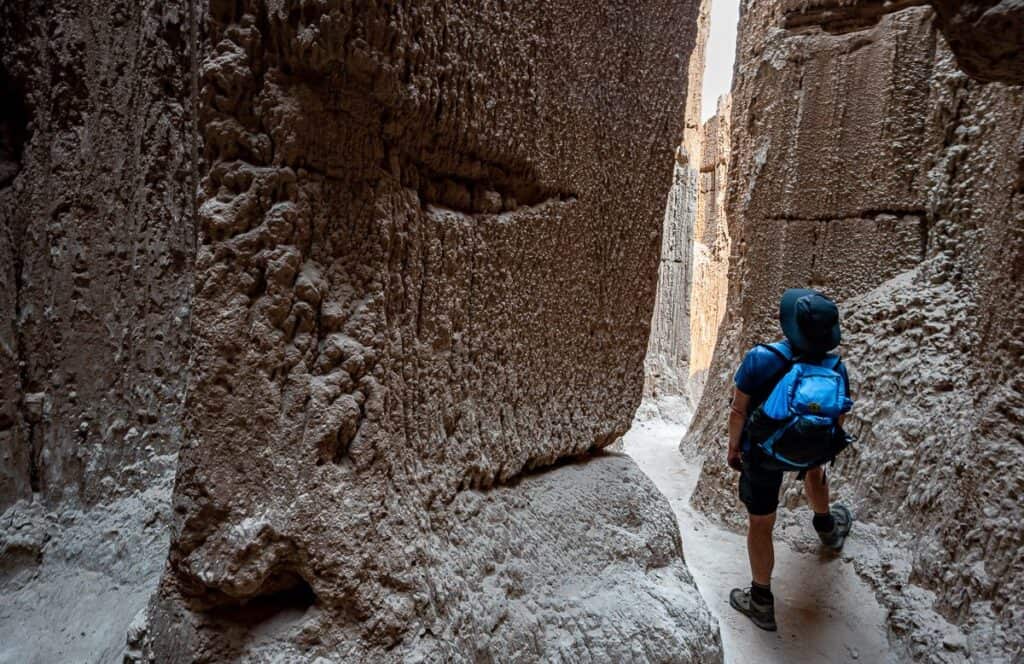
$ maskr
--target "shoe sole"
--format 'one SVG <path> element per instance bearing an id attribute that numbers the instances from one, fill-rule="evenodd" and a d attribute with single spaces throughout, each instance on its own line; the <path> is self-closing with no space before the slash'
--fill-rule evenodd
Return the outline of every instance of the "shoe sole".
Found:
<path id="1" fill-rule="evenodd" d="M 766 623 L 758 619 L 753 615 L 734 602 L 731 595 L 729 601 L 732 608 L 733 608 L 750 619 L 753 624 L 763 630 L 772 632 L 777 631 L 777 626 L 774 622 L 770 623 Z"/>

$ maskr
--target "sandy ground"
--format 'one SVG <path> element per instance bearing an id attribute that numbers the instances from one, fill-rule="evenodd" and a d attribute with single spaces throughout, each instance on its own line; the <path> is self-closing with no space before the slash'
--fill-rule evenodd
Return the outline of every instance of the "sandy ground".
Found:
<path id="1" fill-rule="evenodd" d="M 690 508 L 689 500 L 700 472 L 699 460 L 685 458 L 677 448 L 686 429 L 683 425 L 656 421 L 636 422 L 623 439 L 625 449 L 668 498 L 679 521 L 686 561 L 703 597 L 720 624 L 726 662 L 897 662 L 888 645 L 885 612 L 869 586 L 858 576 L 851 564 L 824 552 L 813 554 L 799 552 L 776 540 L 776 562 L 773 583 L 779 632 L 771 633 L 759 629 L 729 606 L 728 593 L 734 587 L 750 584 L 744 537 L 713 524 Z M 806 509 L 806 538 L 817 541 L 810 523 L 811 513 Z M 848 545 L 857 536 L 856 523 Z"/>
<path id="2" fill-rule="evenodd" d="M 0 664 L 108 664 L 122 661 L 129 624 L 145 607 L 158 582 L 167 557 L 171 487 L 175 458 L 171 456 L 151 458 L 150 463 L 162 472 L 144 492 L 126 494 L 85 512 L 73 507 L 49 511 L 39 502 L 21 501 L 0 515 Z"/>

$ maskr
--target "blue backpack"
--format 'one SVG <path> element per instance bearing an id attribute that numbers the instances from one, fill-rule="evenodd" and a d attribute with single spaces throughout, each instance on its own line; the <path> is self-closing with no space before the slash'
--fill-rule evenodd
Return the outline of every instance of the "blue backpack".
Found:
<path id="1" fill-rule="evenodd" d="M 839 417 L 850 410 L 853 404 L 844 374 L 839 371 L 841 359 L 834 355 L 815 360 L 806 358 L 788 356 L 786 346 L 763 345 L 785 361 L 784 367 L 776 376 L 770 392 L 752 413 L 748 421 L 747 431 L 750 442 L 784 469 L 801 470 L 818 466 L 832 459 L 849 444 L 849 440 L 838 424 Z"/>

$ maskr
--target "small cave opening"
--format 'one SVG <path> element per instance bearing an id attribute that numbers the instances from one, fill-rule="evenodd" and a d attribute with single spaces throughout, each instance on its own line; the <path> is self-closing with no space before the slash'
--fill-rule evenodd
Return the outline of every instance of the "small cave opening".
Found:
<path id="1" fill-rule="evenodd" d="M 0 98 L 3 102 L 0 106 L 0 189 L 9 186 L 21 169 L 23 150 L 30 137 L 29 125 L 30 117 L 25 102 L 23 90 L 5 68 L 0 67 Z"/>

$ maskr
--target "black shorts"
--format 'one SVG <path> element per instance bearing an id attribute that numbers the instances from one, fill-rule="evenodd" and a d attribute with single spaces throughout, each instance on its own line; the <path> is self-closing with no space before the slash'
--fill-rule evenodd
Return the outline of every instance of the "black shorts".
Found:
<path id="1" fill-rule="evenodd" d="M 795 472 L 782 469 L 756 447 L 748 452 L 744 452 L 742 456 L 742 469 L 739 481 L 739 497 L 746 506 L 749 514 L 757 516 L 770 515 L 777 510 L 784 472 Z"/>

